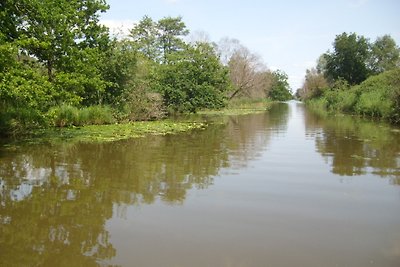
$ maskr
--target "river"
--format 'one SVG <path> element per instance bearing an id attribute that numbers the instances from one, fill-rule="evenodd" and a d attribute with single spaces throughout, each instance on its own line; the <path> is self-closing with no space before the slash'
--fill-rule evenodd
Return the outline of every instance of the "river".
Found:
<path id="1" fill-rule="evenodd" d="M 108 143 L 95 143 L 1 144 L 0 149 L 0 266 L 186 266 L 197 267 L 252 266 L 363 267 L 367 266 L 400 267 L 400 129 L 382 123 L 370 122 L 347 116 L 329 116 L 307 110 L 303 104 L 293 101 L 275 105 L 266 113 L 240 116 L 210 116 L 201 118 L 209 121 L 208 128 L 178 135 L 154 136 Z"/>

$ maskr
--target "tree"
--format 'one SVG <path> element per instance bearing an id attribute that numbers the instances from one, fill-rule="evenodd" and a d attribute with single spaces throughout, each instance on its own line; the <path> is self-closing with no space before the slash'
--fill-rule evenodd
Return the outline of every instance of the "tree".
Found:
<path id="1" fill-rule="evenodd" d="M 231 81 L 234 86 L 233 90 L 230 92 L 229 99 L 240 97 L 246 97 L 250 98 L 254 97 L 259 98 L 266 97 L 266 92 L 268 89 L 269 81 L 267 75 L 263 75 L 266 73 L 266 69 L 265 65 L 261 62 L 260 57 L 250 52 L 246 47 L 242 46 L 238 46 L 233 53 L 230 58 L 228 64 Z"/>
<path id="2" fill-rule="evenodd" d="M 131 36 L 135 45 L 141 53 L 151 60 L 155 60 L 159 58 L 160 52 L 158 48 L 157 31 L 157 25 L 149 16 L 144 16 L 140 22 L 134 26 L 134 28 L 130 30 L 130 38 Z"/>
<path id="3" fill-rule="evenodd" d="M 18 37 L 18 32 L 17 28 L 21 23 L 21 16 L 23 8 L 23 1 L 13 0 L 4 0 L 0 2 L 0 34 L 4 40 L 9 41 L 14 40 Z"/>
<path id="4" fill-rule="evenodd" d="M 179 50 L 183 48 L 184 44 L 183 40 L 180 37 L 185 36 L 190 32 L 186 27 L 186 26 L 182 20 L 182 17 L 175 17 L 177 18 L 170 17 L 166 17 L 161 19 L 157 22 L 157 31 L 159 40 L 159 44 L 162 51 L 163 58 L 165 63 L 167 63 L 167 59 L 170 54 Z"/>
<path id="5" fill-rule="evenodd" d="M 301 97 L 304 99 L 317 97 L 322 96 L 323 93 L 325 89 L 329 87 L 328 83 L 322 73 L 318 72 L 318 70 L 314 68 L 310 68 L 312 69 L 307 69 L 306 72 L 305 80 L 302 87 L 301 91 L 302 93 Z"/>
<path id="6" fill-rule="evenodd" d="M 377 74 L 386 71 L 391 70 L 395 68 L 400 66 L 400 50 L 393 38 L 389 35 L 385 35 L 381 37 L 378 37 L 376 41 L 372 44 L 371 49 L 370 67 L 373 73 Z"/>
<path id="7" fill-rule="evenodd" d="M 177 112 L 195 112 L 200 108 L 221 108 L 224 104 L 225 96 L 225 92 L 229 87 L 228 73 L 226 68 L 222 66 L 216 53 L 213 47 L 206 43 L 199 43 L 194 46 L 187 46 L 186 49 L 173 54 L 168 57 L 169 64 L 161 66 L 158 81 L 158 88 L 163 97 L 165 104 L 169 110 Z"/>
<path id="8" fill-rule="evenodd" d="M 369 49 L 370 45 L 367 39 L 362 36 L 358 36 L 354 33 L 349 34 L 343 33 L 336 36 L 333 46 L 335 51 L 331 52 L 328 51 L 325 55 L 326 63 L 326 76 L 331 82 L 341 78 L 345 79 L 351 85 L 359 84 L 367 78 L 369 74 L 367 63 L 369 56 Z"/>
<path id="9" fill-rule="evenodd" d="M 269 96 L 272 100 L 283 101 L 289 100 L 293 98 L 292 94 L 291 94 L 288 81 L 288 77 L 286 73 L 280 70 L 276 70 L 278 71 L 275 71 L 270 74 L 272 77 L 272 84 L 271 89 L 269 92 Z"/>
<path id="10" fill-rule="evenodd" d="M 23 23 L 18 27 L 21 34 L 19 41 L 23 50 L 28 54 L 34 56 L 46 66 L 49 81 L 52 81 L 54 77 L 54 69 L 64 70 L 68 67 L 68 71 L 75 66 L 75 60 L 83 56 L 80 50 L 87 48 L 101 48 L 108 44 L 108 35 L 105 27 L 98 25 L 99 17 L 98 12 L 105 12 L 108 8 L 104 0 L 89 0 L 85 1 L 73 0 L 35 0 L 29 1 L 22 1 L 26 11 L 22 16 Z"/>

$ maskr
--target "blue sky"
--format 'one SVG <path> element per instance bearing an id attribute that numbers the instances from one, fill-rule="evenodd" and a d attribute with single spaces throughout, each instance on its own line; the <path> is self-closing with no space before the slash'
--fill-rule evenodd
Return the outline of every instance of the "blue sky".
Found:
<path id="1" fill-rule="evenodd" d="M 343 32 L 353 32 L 366 37 L 373 41 L 379 36 L 390 34 L 400 46 L 400 0 L 348 0 L 326 1 L 277 0 L 273 1 L 265 0 L 145 0 L 138 1 L 122 0 L 108 0 L 111 9 L 100 17 L 102 22 L 111 28 L 118 28 L 123 29 L 130 28 L 146 14 L 156 20 L 168 16 L 182 16 L 187 28 L 192 32 L 202 31 L 208 33 L 212 41 L 218 42 L 223 37 L 236 38 L 253 52 L 259 55 L 270 69 L 281 69 L 289 75 L 289 82 L 293 90 L 301 87 L 306 69 L 314 66 L 318 57 L 332 47 L 335 36 Z"/>

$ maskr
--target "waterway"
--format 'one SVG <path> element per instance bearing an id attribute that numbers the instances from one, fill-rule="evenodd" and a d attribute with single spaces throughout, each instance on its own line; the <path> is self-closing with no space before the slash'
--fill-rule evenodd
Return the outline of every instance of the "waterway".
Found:
<path id="1" fill-rule="evenodd" d="M 400 129 L 386 124 L 367 121 L 347 116 L 332 116 L 307 110 L 303 104 L 293 101 L 275 105 L 266 113 L 237 116 L 208 116 L 196 118 L 210 122 L 208 128 L 175 135 L 156 136 L 106 143 L 59 143 L 21 144 L 6 143 L 0 146 L 0 266 L 185 266 L 198 267 L 211 266 L 226 267 L 252 266 L 363 267 L 367 266 L 400 267 Z"/>

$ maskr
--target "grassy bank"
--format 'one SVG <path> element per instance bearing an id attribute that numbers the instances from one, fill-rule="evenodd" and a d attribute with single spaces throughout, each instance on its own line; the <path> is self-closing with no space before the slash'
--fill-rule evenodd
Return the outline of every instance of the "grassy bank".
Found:
<path id="1" fill-rule="evenodd" d="M 306 101 L 307 105 L 315 109 L 323 109 L 332 112 L 338 112 L 357 115 L 365 117 L 369 117 L 375 119 L 383 119 L 395 124 L 400 124 L 400 69 L 395 69 L 369 78 L 359 85 L 351 87 L 344 86 L 339 88 L 325 90 L 321 97 L 311 99 Z"/>
<path id="2" fill-rule="evenodd" d="M 272 101 L 268 99 L 262 98 L 264 99 L 235 99 L 230 102 L 227 107 L 219 110 L 203 110 L 198 112 L 198 114 L 207 115 L 244 115 L 256 113 L 260 113 L 264 112 L 270 108 Z"/>
<path id="3" fill-rule="evenodd" d="M 80 109 L 70 106 L 62 106 L 50 110 L 46 115 L 47 124 L 40 128 L 34 127 L 28 131 L 23 125 L 14 124 L 15 135 L 14 138 L 25 142 L 35 143 L 69 141 L 70 142 L 107 142 L 140 137 L 148 135 L 159 135 L 174 134 L 178 133 L 206 127 L 206 123 L 193 118 L 188 121 L 172 120 L 140 121 L 136 122 L 118 123 L 114 117 L 112 109 L 102 106 L 96 106 Z M 231 115 L 243 115 L 264 112 L 270 108 L 272 101 L 264 99 L 251 100 L 245 99 L 232 101 L 226 108 L 219 110 L 205 110 L 198 112 L 201 115 L 216 115 L 220 116 Z M 25 130 L 22 135 L 19 131 L 20 127 Z"/>

